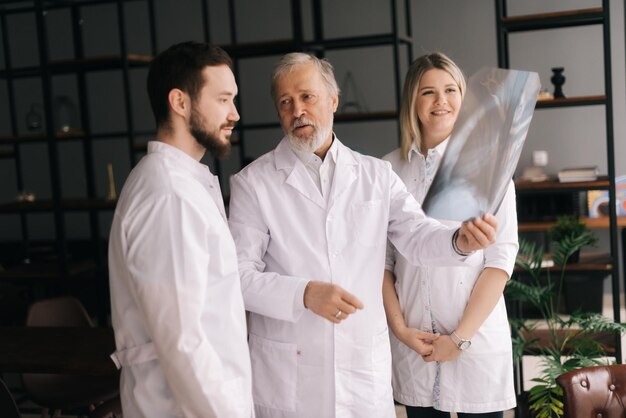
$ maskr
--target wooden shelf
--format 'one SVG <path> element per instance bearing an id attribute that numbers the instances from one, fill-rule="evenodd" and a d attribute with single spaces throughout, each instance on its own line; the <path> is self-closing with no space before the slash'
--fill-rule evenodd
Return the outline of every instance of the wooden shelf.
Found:
<path id="1" fill-rule="evenodd" d="M 337 113 L 334 118 L 335 122 L 351 122 L 360 121 L 383 120 L 394 120 L 398 118 L 398 112 L 394 111 L 380 111 L 376 112 L 371 112 Z"/>
<path id="2" fill-rule="evenodd" d="M 392 110 L 388 111 L 366 112 L 356 112 L 336 113 L 334 117 L 334 123 L 367 121 L 382 120 L 396 120 L 398 116 L 398 112 Z M 281 128 L 281 124 L 278 121 L 274 122 L 244 123 L 237 126 L 236 129 L 242 129 L 246 130 L 255 129 L 260 129 Z"/>
<path id="3" fill-rule="evenodd" d="M 601 105 L 606 104 L 607 98 L 605 95 L 595 95 L 593 96 L 584 96 L 550 99 L 538 100 L 536 106 L 537 109 L 548 108 L 571 107 L 578 106 Z"/>
<path id="4" fill-rule="evenodd" d="M 48 138 L 45 133 L 37 133 L 33 134 L 22 135 L 15 137 L 0 137 L 0 143 L 26 143 L 43 142 L 47 142 Z M 80 130 L 72 130 L 67 132 L 57 132 L 54 138 L 56 140 L 85 139 L 85 133 Z"/>
<path id="5" fill-rule="evenodd" d="M 325 39 L 321 41 L 307 41 L 297 44 L 293 39 L 289 39 L 261 42 L 252 42 L 223 45 L 219 45 L 232 56 L 238 58 L 273 55 L 282 55 L 291 52 L 296 52 L 302 50 L 311 52 L 315 51 L 362 47 L 371 47 L 387 45 L 392 45 L 398 42 L 401 44 L 409 44 L 413 41 L 408 37 L 396 36 L 392 33 L 380 33 L 382 34 L 337 38 Z"/>
<path id="6" fill-rule="evenodd" d="M 68 269 L 67 273 L 62 270 L 60 264 L 56 262 L 46 262 L 27 264 L 23 264 L 6 270 L 0 271 L 0 281 L 18 281 L 21 283 L 27 281 L 43 281 L 69 279 L 76 279 L 85 277 L 95 272 L 96 268 L 96 263 L 92 260 L 84 260 L 82 261 L 72 261 L 68 262 Z"/>
<path id="7" fill-rule="evenodd" d="M 547 347 L 551 344 L 552 338 L 550 331 L 547 329 L 535 329 L 529 332 L 522 330 L 522 334 L 527 341 L 537 339 L 537 345 L 543 348 Z M 615 347 L 615 340 L 616 336 L 608 332 L 601 332 L 593 335 L 593 339 L 604 345 L 607 355 L 615 355 L 616 352 Z M 579 332 L 579 330 L 557 330 L 558 341 L 562 342 L 567 336 L 571 336 Z M 529 349 L 523 353 L 526 355 L 540 355 L 539 351 L 535 349 Z M 565 353 L 571 353 L 571 346 L 565 345 Z"/>
<path id="8" fill-rule="evenodd" d="M 114 210 L 117 201 L 110 201 L 102 199 L 64 199 L 61 203 L 61 209 L 65 211 L 101 210 Z M 0 213 L 42 212 L 46 212 L 54 210 L 53 200 L 37 200 L 34 202 L 17 202 L 7 203 L 0 205 Z"/>
<path id="9" fill-rule="evenodd" d="M 557 222 L 520 222 L 518 225 L 518 232 L 545 232 Z M 608 229 L 610 226 L 609 217 L 604 217 L 598 218 L 580 217 L 581 221 L 591 229 Z M 626 217 L 617 217 L 617 226 L 620 228 L 626 228 Z"/>
<path id="10" fill-rule="evenodd" d="M 11 158 L 15 157 L 15 153 L 11 150 L 0 150 L 0 159 Z"/>
<path id="11" fill-rule="evenodd" d="M 579 262 L 575 263 L 568 263 L 565 270 L 569 273 L 578 272 L 606 272 L 608 273 L 612 270 L 613 266 L 610 255 L 603 253 L 581 253 Z M 543 268 L 544 271 L 557 272 L 561 272 L 561 266 L 556 265 L 551 267 Z M 517 272 L 524 272 L 524 269 L 516 265 L 514 269 Z"/>
<path id="12" fill-rule="evenodd" d="M 82 58 L 84 59 L 74 59 L 50 61 L 48 64 L 49 71 L 53 74 L 75 73 L 78 71 L 88 71 L 112 69 L 118 69 L 123 67 L 127 63 L 131 68 L 147 66 L 153 57 L 148 55 L 134 54 L 127 54 L 126 57 L 118 55 L 110 55 Z M 10 77 L 15 78 L 40 77 L 45 73 L 40 65 L 31 67 L 24 67 L 0 71 L 0 78 L 6 78 Z"/>
<path id="13" fill-rule="evenodd" d="M 574 10 L 514 16 L 508 16 L 501 19 L 501 23 L 506 30 L 510 32 L 535 30 L 559 28 L 579 26 L 603 24 L 604 18 L 604 14 L 602 6 L 595 8 L 590 8 Z"/>
<path id="14" fill-rule="evenodd" d="M 523 180 L 516 180 L 515 182 L 516 192 L 520 193 L 529 192 L 543 192 L 566 191 L 606 190 L 610 187 L 608 176 L 598 176 L 598 179 L 594 181 L 576 182 L 560 182 L 555 178 L 540 182 L 534 182 Z"/>

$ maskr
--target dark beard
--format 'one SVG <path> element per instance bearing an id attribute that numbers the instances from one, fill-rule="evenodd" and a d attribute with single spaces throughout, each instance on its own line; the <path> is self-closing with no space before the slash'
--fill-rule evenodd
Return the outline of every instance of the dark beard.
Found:
<path id="1" fill-rule="evenodd" d="M 193 108 L 191 114 L 189 126 L 189 131 L 199 144 L 209 151 L 214 157 L 221 159 L 225 158 L 229 153 L 231 149 L 231 145 L 230 141 L 222 142 L 219 137 L 219 131 L 226 126 L 231 126 L 231 124 L 225 124 L 219 127 L 218 132 L 211 132 L 204 129 L 204 119 L 195 108 Z"/>

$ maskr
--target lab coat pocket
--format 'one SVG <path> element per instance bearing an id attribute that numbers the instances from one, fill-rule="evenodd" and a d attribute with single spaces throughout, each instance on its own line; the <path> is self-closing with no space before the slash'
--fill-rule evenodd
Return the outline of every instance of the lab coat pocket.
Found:
<path id="1" fill-rule="evenodd" d="M 391 371 L 391 355 L 388 331 L 386 327 L 384 331 L 368 338 L 356 340 L 349 335 L 337 335 L 337 346 L 342 348 L 336 350 L 336 373 L 338 377 L 336 384 L 336 397 L 339 402 L 346 405 L 368 405 L 378 407 L 392 404 Z"/>
<path id="2" fill-rule="evenodd" d="M 365 247 L 372 248 L 386 243 L 386 234 L 387 222 L 382 216 L 382 201 L 379 199 L 356 203 L 352 204 L 352 217 L 353 229 L 356 233 L 359 243 Z"/>
<path id="3" fill-rule="evenodd" d="M 297 345 L 292 343 L 285 343 L 269 340 L 250 333 L 249 345 L 250 347 L 253 382 L 253 393 L 254 403 L 260 406 L 292 412 L 296 410 L 297 376 Z"/>

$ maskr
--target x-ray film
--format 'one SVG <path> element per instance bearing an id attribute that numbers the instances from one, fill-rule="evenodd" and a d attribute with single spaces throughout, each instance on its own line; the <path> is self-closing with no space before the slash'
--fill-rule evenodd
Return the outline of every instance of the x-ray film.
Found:
<path id="1" fill-rule="evenodd" d="M 483 68 L 470 78 L 461 110 L 438 171 L 423 203 L 423 208 L 428 215 L 437 219 L 463 221 L 486 213 L 496 213 L 504 197 L 518 162 L 533 114 L 540 85 L 538 74 L 533 72 L 487 68 Z"/>

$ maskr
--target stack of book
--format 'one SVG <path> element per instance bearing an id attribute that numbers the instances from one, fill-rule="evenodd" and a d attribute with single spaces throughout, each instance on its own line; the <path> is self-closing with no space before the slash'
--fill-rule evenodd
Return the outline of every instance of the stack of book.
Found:
<path id="1" fill-rule="evenodd" d="M 599 174 L 597 165 L 592 167 L 587 167 L 567 168 L 563 169 L 558 172 L 558 177 L 560 182 L 574 182 L 593 181 L 597 180 Z"/>

